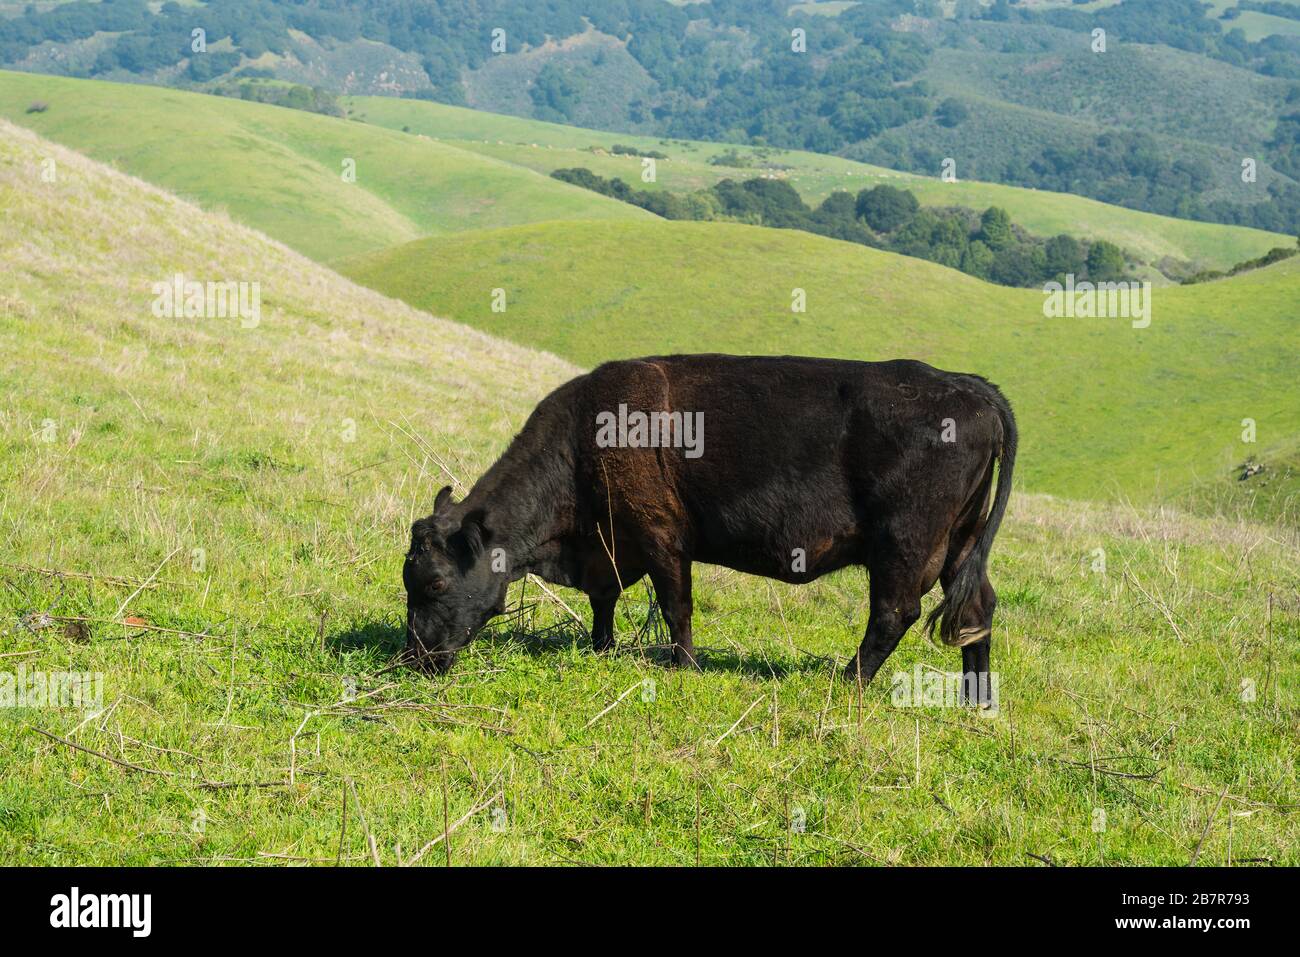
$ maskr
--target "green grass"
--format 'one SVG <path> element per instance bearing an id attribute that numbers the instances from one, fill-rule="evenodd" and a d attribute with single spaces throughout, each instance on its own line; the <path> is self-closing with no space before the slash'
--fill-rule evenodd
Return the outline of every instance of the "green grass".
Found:
<path id="1" fill-rule="evenodd" d="M 520 168 L 415 136 L 326 116 L 239 100 L 140 85 L 120 84 L 0 71 L 0 115 L 65 145 L 145 179 L 211 209 L 221 209 L 315 259 L 328 260 L 427 235 L 545 220 L 649 218 L 643 211 Z M 355 183 L 343 180 L 345 158 L 355 162 Z M 26 113 L 35 100 L 49 104 L 46 112 Z"/>
<path id="2" fill-rule="evenodd" d="M 640 587 L 620 605 L 618 654 L 595 657 L 563 611 L 534 586 L 515 586 L 516 617 L 478 640 L 453 674 L 433 682 L 387 666 L 401 634 L 400 562 L 409 519 L 424 512 L 449 471 L 468 483 L 495 457 L 539 396 L 577 370 L 559 360 L 438 320 L 348 283 L 277 244 L 0 122 L 0 271 L 0 670 L 101 672 L 103 710 L 0 709 L 0 858 L 11 864 L 326 863 L 408 862 L 444 829 L 444 792 L 453 823 L 451 863 L 764 864 L 1035 864 L 1034 854 L 1060 864 L 1300 863 L 1295 729 L 1300 563 L 1294 531 L 1018 494 L 994 553 L 992 575 L 1000 594 L 994 655 L 1002 702 L 1000 717 L 891 703 L 888 676 L 918 666 L 954 670 L 957 658 L 912 634 L 863 697 L 830 681 L 861 635 L 866 583 L 850 572 L 798 589 L 697 565 L 696 629 L 704 673 L 666 670 Z M 263 312 L 255 329 L 227 320 L 154 318 L 151 284 L 180 269 L 192 277 L 261 282 Z M 39 160 L 57 159 L 58 182 L 40 180 Z M 740 272 L 730 290 L 771 281 Z M 1112 401 L 1131 399 L 1144 382 L 1134 377 Z M 1179 382 L 1157 380 L 1167 405 Z M 879 273 L 906 263 L 866 260 Z M 442 843 L 419 862 L 443 863 Z M 77 751 L 35 728 L 99 753 Z M 787 236 L 761 234 L 787 252 Z"/>
<path id="3" fill-rule="evenodd" d="M 365 285 L 499 336 L 539 346 L 585 366 L 610 358 L 665 352 L 798 353 L 868 359 L 914 357 L 948 369 L 980 372 L 1002 385 L 1019 412 L 1023 435 L 1019 473 L 1028 489 L 1081 498 L 1129 497 L 1161 502 L 1201 481 L 1227 482 L 1230 469 L 1251 454 L 1267 459 L 1275 449 L 1288 450 L 1300 429 L 1300 416 L 1287 394 L 1297 373 L 1291 305 L 1300 289 L 1300 261 L 1294 260 L 1218 283 L 1153 289 L 1151 326 L 1136 330 L 1127 319 L 1044 318 L 1042 292 L 995 286 L 930 263 L 793 231 L 714 223 L 659 223 L 639 224 L 542 224 L 421 241 L 347 262 L 343 270 Z M 1294 521 L 1300 500 L 1293 486 L 1272 504 Z M 1241 419 L 1256 419 L 1256 444 L 1241 442 Z M 806 290 L 807 313 L 792 313 L 792 290 Z M 492 289 L 505 289 L 506 311 L 492 311 Z"/>
<path id="4" fill-rule="evenodd" d="M 836 17 L 845 10 L 857 5 L 858 0 L 813 0 L 813 2 L 797 3 L 790 6 L 788 12 L 792 16 L 798 14 Z"/>
<path id="5" fill-rule="evenodd" d="M 583 166 L 603 176 L 622 178 L 642 189 L 653 188 L 682 191 L 704 188 L 724 178 L 747 178 L 760 174 L 765 163 L 790 167 L 783 173 L 809 203 L 818 203 L 836 189 L 856 191 L 881 183 L 908 188 L 926 205 L 962 205 L 982 210 L 993 204 L 1007 208 L 1016 222 L 1039 235 L 1069 234 L 1110 239 L 1152 263 L 1168 257 L 1178 260 L 1229 265 L 1257 256 L 1277 245 L 1294 245 L 1295 238 L 1259 230 L 1177 219 L 1131 210 L 1072 195 L 966 180 L 960 164 L 956 184 L 827 155 L 788 150 L 756 151 L 723 144 L 589 130 L 427 102 L 380 97 L 344 98 L 354 118 L 393 129 L 407 128 L 457 147 L 546 173 L 558 168 Z M 642 183 L 640 159 L 606 153 L 615 143 L 666 153 L 670 159 L 658 162 L 655 183 Z M 733 149 L 754 157 L 758 166 L 737 169 L 708 162 Z M 605 155 L 590 152 L 590 147 L 599 147 Z"/>
<path id="6" fill-rule="evenodd" d="M 1300 36 L 1300 21 L 1256 11 L 1242 11 L 1236 19 L 1224 22 L 1225 29 L 1241 28 L 1248 41 L 1254 42 L 1273 35 L 1288 37 Z"/>

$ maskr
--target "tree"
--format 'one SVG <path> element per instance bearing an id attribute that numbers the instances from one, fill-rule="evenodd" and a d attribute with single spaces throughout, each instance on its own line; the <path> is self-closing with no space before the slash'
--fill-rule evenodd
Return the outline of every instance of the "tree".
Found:
<path id="1" fill-rule="evenodd" d="M 946 98 L 936 110 L 936 120 L 943 126 L 947 128 L 955 127 L 968 117 L 968 109 L 962 102 L 954 98 Z"/>
<path id="2" fill-rule="evenodd" d="M 1009 214 L 1003 209 L 996 207 L 990 207 L 981 215 L 981 227 L 978 237 L 991 249 L 998 251 L 1008 247 L 1014 240 Z"/>
<path id="3" fill-rule="evenodd" d="M 990 270 L 990 279 L 1003 285 L 1024 287 L 1037 284 L 1044 272 L 1044 262 L 1042 250 L 1027 244 L 1015 244 L 998 251 L 995 255 Z"/>
<path id="4" fill-rule="evenodd" d="M 856 206 L 857 215 L 878 232 L 891 232 L 909 222 L 915 217 L 920 205 L 916 198 L 912 193 L 886 185 L 880 185 L 868 190 L 865 189 L 858 194 Z"/>
<path id="5" fill-rule="evenodd" d="M 1072 236 L 1061 234 L 1048 240 L 1044 249 L 1046 269 L 1052 276 L 1073 274 L 1079 276 L 1083 274 L 1086 262 L 1082 245 Z"/>
<path id="6" fill-rule="evenodd" d="M 1094 282 L 1109 282 L 1123 279 L 1126 272 L 1126 262 L 1122 250 L 1114 244 L 1104 240 L 1097 240 L 1092 244 L 1087 257 L 1088 279 Z"/>
<path id="7" fill-rule="evenodd" d="M 854 196 L 846 191 L 838 190 L 831 193 L 823 202 L 817 211 L 819 219 L 856 219 L 856 205 Z"/>
<path id="8" fill-rule="evenodd" d="M 983 241 L 977 239 L 971 241 L 964 251 L 959 268 L 964 272 L 980 278 L 988 278 L 994 259 L 994 254 Z"/>

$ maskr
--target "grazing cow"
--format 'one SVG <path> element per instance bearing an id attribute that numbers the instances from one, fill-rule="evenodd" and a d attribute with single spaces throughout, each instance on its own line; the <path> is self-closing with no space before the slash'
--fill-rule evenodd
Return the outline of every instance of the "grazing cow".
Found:
<path id="1" fill-rule="evenodd" d="M 1011 407 L 996 387 L 978 376 L 940 371 L 918 361 L 859 362 L 813 358 L 679 355 L 610 362 L 561 386 L 541 401 L 506 451 L 459 503 L 445 487 L 437 494 L 432 514 L 414 523 L 403 575 L 408 597 L 407 656 L 417 665 L 442 673 L 489 619 L 503 612 L 508 583 L 529 574 L 588 593 L 593 612 L 592 642 L 598 652 L 612 647 L 615 602 L 622 591 L 649 574 L 671 637 L 675 664 L 696 664 L 692 633 L 692 561 L 706 562 L 791 583 L 804 583 L 851 564 L 869 570 L 871 606 L 864 640 L 848 667 L 849 679 L 869 681 L 920 614 L 922 598 L 939 580 L 945 595 L 926 623 L 947 645 L 962 647 L 964 672 L 987 675 L 995 594 L 985 573 L 989 552 L 1009 497 L 1018 435 Z M 995 460 L 1001 460 L 992 505 L 984 511 L 994 484 Z"/>

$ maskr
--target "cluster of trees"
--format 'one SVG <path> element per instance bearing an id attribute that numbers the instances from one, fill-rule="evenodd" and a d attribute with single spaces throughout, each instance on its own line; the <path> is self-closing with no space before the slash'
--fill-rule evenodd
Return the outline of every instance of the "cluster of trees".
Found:
<path id="1" fill-rule="evenodd" d="M 221 95 L 339 117 L 345 116 L 345 111 L 335 95 L 321 88 L 273 81 L 258 82 L 267 78 L 266 71 L 247 69 L 240 72 L 241 80 L 221 82 L 212 87 L 211 92 Z"/>
<path id="2" fill-rule="evenodd" d="M 776 162 L 775 157 L 779 155 L 780 151 L 765 147 L 760 147 L 743 150 L 732 147 L 709 158 L 707 162 L 711 165 L 733 168 L 744 168 L 760 166 L 766 169 L 773 170 L 789 169 L 788 166 Z"/>
<path id="3" fill-rule="evenodd" d="M 120 70 L 143 75 L 189 61 L 188 78 L 200 82 L 236 69 L 244 56 L 254 58 L 269 50 L 281 54 L 288 48 L 290 27 L 310 33 L 314 28 L 331 37 L 346 33 L 346 17 L 329 17 L 322 12 L 300 4 L 277 4 L 267 0 L 219 0 L 201 7 L 187 6 L 168 0 L 154 13 L 144 0 L 76 0 L 44 10 L 31 5 L 18 17 L 0 20 L 0 61 L 9 62 L 23 58 L 31 47 L 45 41 L 68 42 L 87 38 L 99 33 L 121 34 L 104 48 L 88 71 L 90 76 Z M 203 29 L 206 45 L 228 38 L 239 51 L 196 53 L 192 47 L 194 29 Z M 359 35 L 354 28 L 349 39 Z"/>
<path id="4" fill-rule="evenodd" d="M 707 220 L 720 218 L 721 209 L 705 190 L 681 195 L 665 191 L 637 190 L 621 179 L 607 179 L 584 168 L 568 168 L 552 171 L 552 177 L 648 210 L 666 219 L 681 220 Z"/>
<path id="5" fill-rule="evenodd" d="M 644 150 L 636 147 L 619 144 L 615 144 L 610 147 L 610 152 L 616 155 L 627 155 L 651 158 L 656 159 L 668 159 L 667 154 L 660 151 L 652 150 Z"/>
<path id="6" fill-rule="evenodd" d="M 1227 199 L 1206 201 L 1202 198 L 1214 185 L 1214 175 L 1205 162 L 1172 152 L 1148 134 L 1137 132 L 1100 133 L 1095 139 L 1067 147 L 1047 147 L 1034 160 L 1008 162 L 997 176 L 998 181 L 1037 188 L 1084 195 L 1117 205 L 1182 218 L 1249 226 L 1274 231 L 1291 232 L 1300 218 L 1300 189 L 1289 183 L 1276 182 L 1260 187 L 1260 202 L 1247 204 Z M 1282 117 L 1269 144 L 1269 155 L 1279 172 L 1300 177 L 1300 113 Z"/>
<path id="7" fill-rule="evenodd" d="M 584 168 L 554 170 L 553 177 L 641 207 L 670 219 L 737 221 L 777 228 L 797 229 L 936 262 L 1001 285 L 1031 287 L 1072 274 L 1077 281 L 1120 281 L 1129 274 L 1124 252 L 1112 242 L 1082 240 L 1063 234 L 1048 239 L 1036 238 L 1014 224 L 1005 210 L 993 206 L 981 213 L 964 207 L 922 207 L 913 193 L 884 184 L 854 193 L 835 191 L 815 209 L 808 206 L 795 189 L 783 180 L 756 178 L 740 182 L 725 179 L 710 188 L 686 194 L 635 189 L 622 180 L 604 178 Z"/>

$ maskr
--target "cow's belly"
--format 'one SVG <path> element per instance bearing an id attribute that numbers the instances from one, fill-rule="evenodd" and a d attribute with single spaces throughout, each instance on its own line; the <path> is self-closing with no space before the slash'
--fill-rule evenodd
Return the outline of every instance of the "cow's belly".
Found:
<path id="1" fill-rule="evenodd" d="M 854 532 L 845 532 L 840 534 L 824 536 L 809 536 L 805 544 L 796 544 L 797 536 L 780 544 L 769 541 L 737 541 L 722 545 L 707 542 L 699 545 L 692 556 L 693 560 L 724 566 L 740 572 L 771 578 L 794 584 L 809 582 L 825 574 L 852 564 L 862 564 L 865 560 L 862 542 Z"/>

